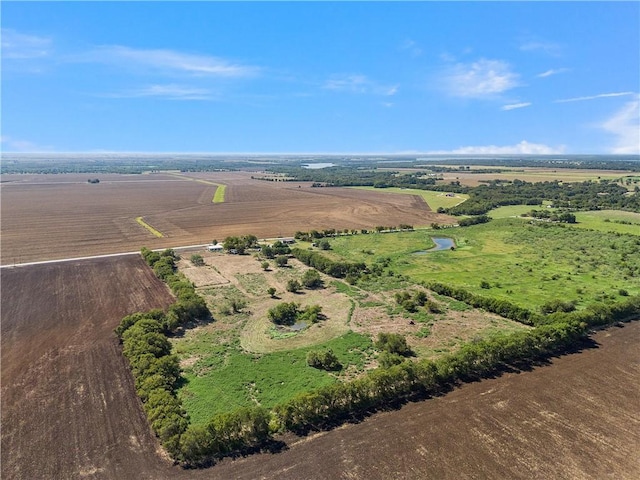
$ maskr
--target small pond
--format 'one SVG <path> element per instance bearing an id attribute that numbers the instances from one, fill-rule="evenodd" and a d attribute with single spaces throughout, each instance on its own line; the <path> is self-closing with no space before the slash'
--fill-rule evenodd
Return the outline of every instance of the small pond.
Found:
<path id="1" fill-rule="evenodd" d="M 414 253 L 419 255 L 434 252 L 436 251 L 449 250 L 453 247 L 455 248 L 455 243 L 452 238 L 442 237 L 431 237 L 432 240 L 436 245 L 431 249 L 414 252 Z"/>
<path id="2" fill-rule="evenodd" d="M 300 331 L 305 329 L 308 325 L 309 324 L 305 321 L 300 321 L 290 326 L 289 329 L 292 331 Z"/>

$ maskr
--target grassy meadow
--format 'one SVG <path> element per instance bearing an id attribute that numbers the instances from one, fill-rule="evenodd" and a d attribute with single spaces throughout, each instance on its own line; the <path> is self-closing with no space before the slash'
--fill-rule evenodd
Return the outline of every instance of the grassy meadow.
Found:
<path id="1" fill-rule="evenodd" d="M 468 227 L 437 230 L 423 230 L 398 234 L 375 234 L 338 238 L 332 241 L 333 253 L 354 261 L 377 262 L 385 260 L 391 268 L 417 282 L 436 281 L 466 288 L 478 294 L 506 299 L 525 307 L 537 310 L 541 304 L 553 299 L 574 300 L 580 308 L 592 301 L 616 297 L 619 290 L 625 290 L 630 294 L 640 293 L 640 236 L 585 230 L 572 226 L 537 222 L 530 224 L 527 220 L 504 218 L 485 224 Z M 429 248 L 430 236 L 444 236 L 453 238 L 458 246 L 454 251 L 442 251 L 419 255 L 413 254 L 417 250 Z M 481 282 L 489 283 L 489 288 L 481 288 Z"/>
<path id="2" fill-rule="evenodd" d="M 373 343 L 378 332 L 402 333 L 417 358 L 433 358 L 455 351 L 462 344 L 529 327 L 431 292 L 427 292 L 436 309 L 409 311 L 394 298 L 398 293 L 424 291 L 424 283 L 435 281 L 461 287 L 483 296 L 505 299 L 535 311 L 550 300 L 574 301 L 578 310 L 595 301 L 619 301 L 626 295 L 640 294 L 640 228 L 635 233 L 598 230 L 593 225 L 627 227 L 635 225 L 613 223 L 614 219 L 635 222 L 637 217 L 623 212 L 579 212 L 579 225 L 562 225 L 511 217 L 532 207 L 502 207 L 493 221 L 475 226 L 342 236 L 330 239 L 331 250 L 321 252 L 332 259 L 366 263 L 376 274 L 367 275 L 352 284 L 323 275 L 324 288 L 291 293 L 283 289 L 288 280 L 301 277 L 308 268 L 292 258 L 286 267 L 262 269 L 260 256 L 204 254 L 207 264 L 199 273 L 210 271 L 212 276 L 198 289 L 212 312 L 214 321 L 187 329 L 182 336 L 170 339 L 180 359 L 185 381 L 178 393 L 194 424 L 204 424 L 213 414 L 257 404 L 270 408 L 300 393 L 353 378 L 378 365 Z M 267 310 L 282 301 L 321 305 L 327 318 L 299 331 L 282 329 L 269 322 Z M 325 371 L 307 366 L 307 352 L 331 348 L 344 368 L 336 371 Z M 435 245 L 431 237 L 449 237 L 455 241 L 456 249 L 423 253 Z M 278 288 L 274 298 L 266 293 L 270 285 Z M 313 248 L 307 244 L 298 243 L 299 248 Z"/>

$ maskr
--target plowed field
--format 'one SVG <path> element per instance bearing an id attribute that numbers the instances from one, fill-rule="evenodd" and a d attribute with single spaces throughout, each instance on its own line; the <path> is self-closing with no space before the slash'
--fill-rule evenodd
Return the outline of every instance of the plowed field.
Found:
<path id="1" fill-rule="evenodd" d="M 303 438 L 285 437 L 287 447 L 278 454 L 259 454 L 234 460 L 229 459 L 207 470 L 184 471 L 161 458 L 135 395 L 132 381 L 112 330 L 125 313 L 168 304 L 171 297 L 137 257 L 118 258 L 1 269 L 2 385 L 2 444 L 1 473 L 3 479 L 65 479 L 69 478 L 132 479 L 214 478 L 221 479 L 423 479 L 498 478 L 520 479 L 595 478 L 635 479 L 640 477 L 640 350 L 640 321 L 595 334 L 596 347 L 556 359 L 548 366 L 463 386 L 445 396 L 407 405 L 400 410 L 378 414 L 360 423 Z"/>
<path id="2" fill-rule="evenodd" d="M 250 172 L 223 172 L 204 174 L 101 175 L 99 184 L 89 184 L 85 175 L 19 175 L 3 176 L 0 232 L 2 236 L 1 261 L 3 265 L 34 261 L 134 251 L 144 246 L 159 248 L 208 243 L 214 239 L 221 240 L 230 235 L 253 234 L 261 238 L 292 235 L 299 230 L 322 229 L 371 229 L 377 225 L 392 226 L 402 223 L 419 226 L 433 223 L 454 223 L 453 218 L 434 213 L 422 199 L 415 196 L 386 194 L 338 188 L 312 188 L 309 183 L 269 182 L 251 179 Z M 225 202 L 212 203 L 217 186 L 210 182 L 226 185 Z M 159 239 L 135 221 L 138 217 L 164 235 Z"/>

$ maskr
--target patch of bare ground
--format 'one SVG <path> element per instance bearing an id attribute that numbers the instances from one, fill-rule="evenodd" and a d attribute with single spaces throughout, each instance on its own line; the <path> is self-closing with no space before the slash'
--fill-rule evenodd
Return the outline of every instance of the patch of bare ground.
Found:
<path id="1" fill-rule="evenodd" d="M 269 261 L 270 267 L 266 272 L 261 265 L 262 261 L 251 255 L 234 255 L 204 252 L 202 254 L 207 266 L 194 267 L 186 260 L 179 261 L 179 268 L 198 288 L 217 318 L 224 321 L 202 327 L 205 330 L 221 331 L 240 327 L 239 335 L 242 348 L 251 353 L 264 353 L 301 347 L 321 343 L 347 332 L 351 302 L 346 295 L 336 293 L 334 286 L 312 290 L 302 289 L 298 293 L 287 292 L 287 282 L 291 279 L 300 279 L 308 267 L 291 257 L 286 267 L 276 267 L 273 260 Z M 268 310 L 281 302 L 298 302 L 301 308 L 316 304 L 322 307 L 323 318 L 320 322 L 310 325 L 294 337 L 276 338 L 272 333 L 274 326 L 268 319 Z M 228 303 L 231 298 L 239 298 L 245 302 L 240 322 L 237 315 L 229 311 Z M 276 289 L 277 295 L 273 298 L 266 292 L 270 286 Z M 321 275 L 325 281 L 325 285 L 330 285 L 331 278 Z M 195 330 L 188 335 L 199 335 Z"/>

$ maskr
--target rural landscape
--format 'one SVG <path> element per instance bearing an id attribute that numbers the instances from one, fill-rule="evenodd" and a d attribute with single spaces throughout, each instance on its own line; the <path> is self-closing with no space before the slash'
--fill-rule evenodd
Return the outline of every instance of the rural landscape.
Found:
<path id="1" fill-rule="evenodd" d="M 463 478 L 638 478 L 640 353 L 640 166 L 636 156 L 484 156 L 468 157 L 116 155 L 59 156 L 2 154 L 1 257 L 2 478 L 243 478 L 316 479 Z"/>

